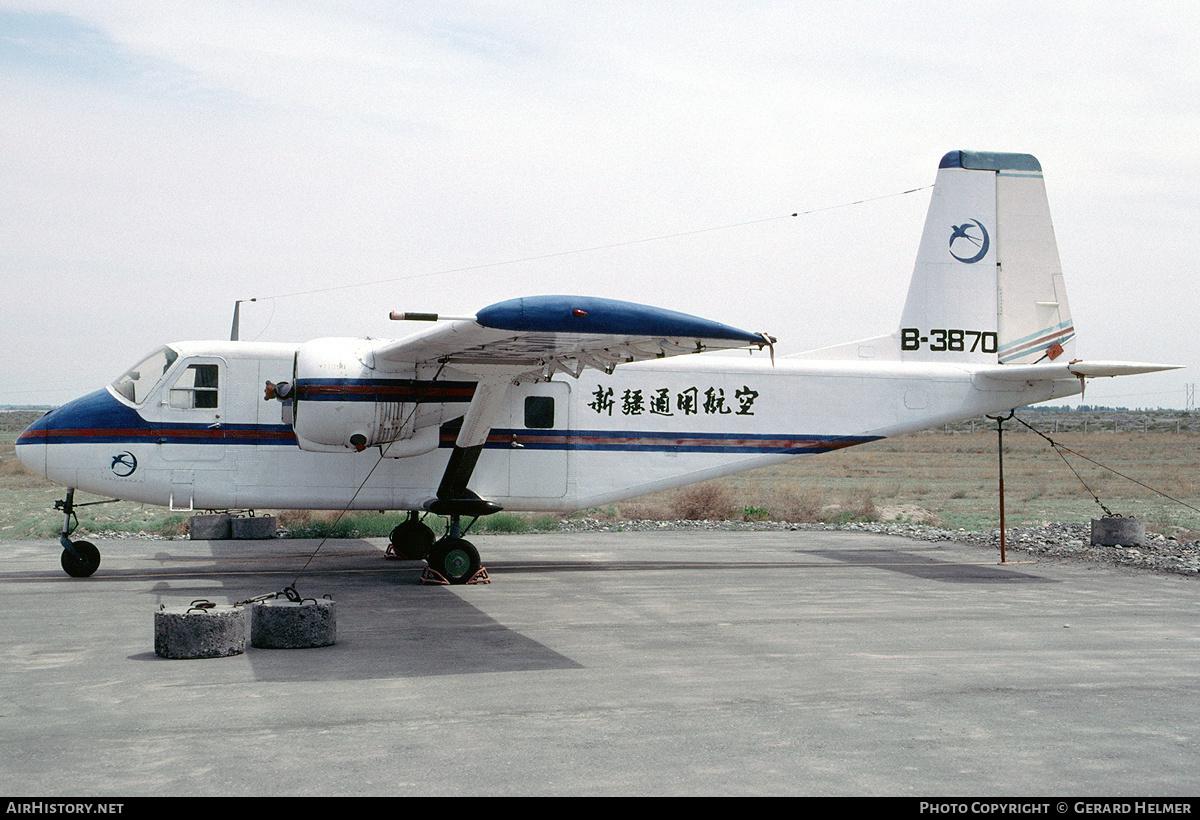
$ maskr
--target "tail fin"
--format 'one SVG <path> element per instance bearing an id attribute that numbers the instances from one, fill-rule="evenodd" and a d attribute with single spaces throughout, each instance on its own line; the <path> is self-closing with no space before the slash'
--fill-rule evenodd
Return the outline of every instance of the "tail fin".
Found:
<path id="1" fill-rule="evenodd" d="M 904 359 L 1028 364 L 1047 359 L 1073 359 L 1074 333 L 1040 163 L 1031 155 L 953 151 L 942 157 L 902 318 L 901 355 Z"/>
<path id="2" fill-rule="evenodd" d="M 1074 358 L 1074 334 L 1040 164 L 1032 155 L 951 151 L 941 160 L 898 334 L 798 354 L 798 358 L 888 358 L 915 361 L 1028 364 L 1046 360 L 1069 361 Z"/>

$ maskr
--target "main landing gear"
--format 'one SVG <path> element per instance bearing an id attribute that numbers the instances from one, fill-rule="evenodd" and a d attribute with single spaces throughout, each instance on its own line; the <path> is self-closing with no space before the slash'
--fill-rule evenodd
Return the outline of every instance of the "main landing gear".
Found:
<path id="1" fill-rule="evenodd" d="M 407 519 L 392 530 L 385 556 L 390 559 L 420 560 L 427 556 L 435 541 L 435 535 L 429 527 L 419 520 L 418 515 L 415 511 L 410 511 Z"/>
<path id="2" fill-rule="evenodd" d="M 451 516 L 447 534 L 433 544 L 427 557 L 428 568 L 422 576 L 422 580 L 428 583 L 438 583 L 461 584 L 488 582 L 486 571 L 482 569 L 479 552 L 471 543 L 462 537 L 465 532 L 460 525 L 460 516 Z"/>
<path id="3" fill-rule="evenodd" d="M 438 584 L 457 584 L 488 583 L 487 571 L 482 568 L 480 554 L 474 545 L 463 537 L 470 525 L 464 529 L 461 525 L 461 515 L 450 514 L 447 534 L 436 540 L 433 531 L 418 519 L 416 512 L 410 512 L 406 520 L 393 529 L 385 557 L 391 559 L 426 560 L 428 565 L 422 576 L 423 582 Z"/>
<path id="4" fill-rule="evenodd" d="M 409 518 L 393 530 L 391 553 L 406 557 L 425 557 L 429 566 L 421 575 L 423 583 L 444 584 L 468 584 L 489 582 L 476 548 L 462 536 L 479 517 L 494 514 L 502 509 L 500 505 L 481 498 L 467 486 L 486 437 L 486 427 L 482 427 L 483 437 L 477 445 L 461 446 L 456 442 L 437 490 L 436 498 L 426 505 L 427 511 L 449 519 L 446 535 L 431 544 L 427 541 L 433 537 L 429 528 L 417 521 L 415 512 L 410 512 Z M 463 516 L 473 519 L 465 529 L 460 525 Z M 470 419 L 479 395 L 478 391 L 466 418 Z"/>
<path id="5" fill-rule="evenodd" d="M 101 557 L 98 548 L 90 542 L 81 540 L 72 541 L 69 537 L 78 525 L 78 521 L 74 511 L 76 506 L 85 506 L 74 504 L 74 488 L 69 488 L 65 500 L 55 502 L 55 508 L 64 512 L 64 521 L 60 542 L 64 548 L 61 557 L 61 566 L 66 573 L 73 577 L 89 577 L 95 572 L 100 563 Z M 90 502 L 93 504 L 110 502 Z"/>

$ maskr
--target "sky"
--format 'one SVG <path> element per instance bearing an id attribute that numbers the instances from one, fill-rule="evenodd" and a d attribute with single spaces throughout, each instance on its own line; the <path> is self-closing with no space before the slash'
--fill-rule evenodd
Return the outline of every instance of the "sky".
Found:
<path id="1" fill-rule="evenodd" d="M 1200 4 L 1189 2 L 859 2 L 547 2 L 194 0 L 184 5 L 144 0 L 0 0 L 0 273 L 6 295 L 0 315 L 0 404 L 60 404 L 101 387 L 163 342 L 228 338 L 235 300 L 242 300 L 242 339 L 296 342 L 326 336 L 392 338 L 412 330 L 387 318 L 392 309 L 461 315 L 514 296 L 559 293 L 605 296 L 686 311 L 777 337 L 782 354 L 896 331 L 939 159 L 955 149 L 1033 153 L 1044 171 L 1081 358 L 1179 363 L 1188 370 L 1088 383 L 1087 404 L 1183 408 L 1200 373 L 1200 296 L 1193 248 L 1200 246 Z"/>

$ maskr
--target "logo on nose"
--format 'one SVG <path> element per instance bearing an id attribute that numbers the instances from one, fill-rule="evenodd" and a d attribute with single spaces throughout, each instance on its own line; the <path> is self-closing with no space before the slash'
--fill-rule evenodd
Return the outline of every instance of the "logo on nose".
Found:
<path id="1" fill-rule="evenodd" d="M 137 459 L 132 453 L 125 451 L 114 456 L 111 465 L 111 469 L 114 474 L 119 477 L 125 477 L 129 476 L 135 472 L 137 468 Z"/>

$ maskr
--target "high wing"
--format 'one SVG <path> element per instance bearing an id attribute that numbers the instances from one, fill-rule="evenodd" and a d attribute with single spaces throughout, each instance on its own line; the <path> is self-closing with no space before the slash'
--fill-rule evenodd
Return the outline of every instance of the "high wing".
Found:
<path id="1" fill-rule="evenodd" d="M 588 366 L 611 373 L 617 364 L 711 350 L 770 346 L 775 341 L 764 334 L 745 331 L 696 316 L 645 305 L 595 297 L 563 296 L 543 296 L 512 299 L 481 309 L 473 319 L 452 320 L 403 339 L 380 344 L 372 350 L 377 361 L 420 364 L 437 362 L 483 378 L 499 377 L 509 381 L 546 380 L 560 371 L 578 377 Z"/>
<path id="2" fill-rule="evenodd" d="M 496 415 L 504 405 L 509 384 L 547 379 L 561 371 L 577 377 L 589 366 L 610 373 L 618 364 L 712 350 L 772 346 L 775 340 L 765 334 L 741 330 L 700 317 L 639 304 L 594 297 L 566 296 L 523 297 L 491 305 L 479 311 L 473 319 L 455 319 L 399 341 L 381 343 L 369 350 L 377 365 L 438 364 L 479 379 L 436 496 L 428 509 L 440 514 L 485 514 L 499 508 L 473 497 L 467 485 Z"/>

